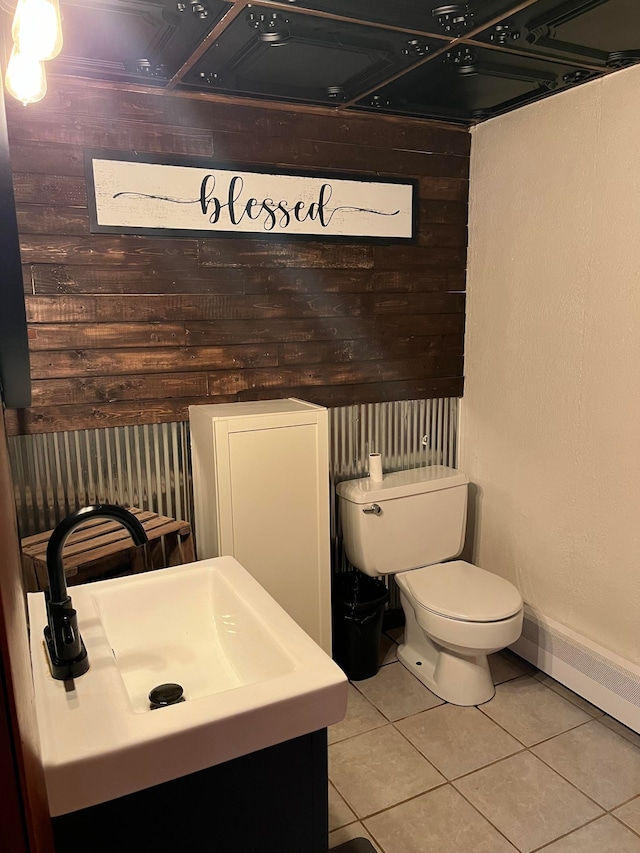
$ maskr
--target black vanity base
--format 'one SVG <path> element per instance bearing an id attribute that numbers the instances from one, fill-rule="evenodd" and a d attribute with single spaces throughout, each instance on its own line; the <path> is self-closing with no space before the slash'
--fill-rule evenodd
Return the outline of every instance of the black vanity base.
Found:
<path id="1" fill-rule="evenodd" d="M 321 730 L 202 771 L 102 804 L 54 818 L 53 825 L 56 853 L 109 853 L 134 850 L 144 853 L 293 853 L 328 853 L 328 791 L 326 730 Z"/>

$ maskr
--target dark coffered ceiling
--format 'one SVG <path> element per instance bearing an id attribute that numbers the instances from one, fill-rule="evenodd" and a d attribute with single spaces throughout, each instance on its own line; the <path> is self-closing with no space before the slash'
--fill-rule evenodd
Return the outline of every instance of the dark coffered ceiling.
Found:
<path id="1" fill-rule="evenodd" d="M 351 112 L 362 111 L 427 118 L 470 124 L 508 111 L 640 61 L 640 0 L 469 0 L 465 3 L 442 3 L 437 0 L 298 0 L 252 3 L 243 0 L 62 0 L 65 45 L 61 56 L 52 63 L 57 72 L 112 81 L 143 82 L 169 89 L 207 92 L 292 104 L 321 106 Z"/>

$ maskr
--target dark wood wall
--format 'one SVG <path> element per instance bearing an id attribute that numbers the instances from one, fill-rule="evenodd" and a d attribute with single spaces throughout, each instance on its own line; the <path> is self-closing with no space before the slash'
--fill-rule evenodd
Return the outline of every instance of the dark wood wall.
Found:
<path id="1" fill-rule="evenodd" d="M 462 395 L 468 179 L 470 136 L 466 130 L 419 121 L 365 115 L 353 117 L 226 102 L 209 98 L 59 79 L 51 81 L 45 101 L 25 108 L 9 99 L 7 105 L 31 353 L 33 400 L 31 409 L 7 412 L 11 434 L 185 420 L 188 404 L 294 396 L 329 406 L 378 401 Z M 418 243 L 385 245 L 243 239 L 91 235 L 89 229 L 83 153 L 86 147 L 155 153 L 200 155 L 222 162 L 417 178 L 420 194 Z"/>

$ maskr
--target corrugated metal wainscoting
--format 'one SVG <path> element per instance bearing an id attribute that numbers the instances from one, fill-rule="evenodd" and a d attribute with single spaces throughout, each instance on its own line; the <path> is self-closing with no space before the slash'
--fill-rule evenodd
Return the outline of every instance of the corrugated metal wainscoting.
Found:
<path id="1" fill-rule="evenodd" d="M 87 505 L 102 502 L 136 507 L 191 522 L 193 501 L 190 476 L 189 433 L 188 422 L 106 428 L 10 437 L 9 449 L 14 481 L 14 489 L 21 537 L 51 529 L 70 512 Z"/>
<path id="2" fill-rule="evenodd" d="M 70 512 L 89 504 L 104 502 L 135 506 L 192 523 L 193 507 L 188 422 L 108 428 L 10 437 L 9 444 L 17 511 L 21 537 L 51 529 Z M 335 498 L 335 485 L 342 480 L 365 476 L 368 470 L 368 453 L 382 453 L 384 471 L 391 471 L 431 464 L 455 465 L 458 399 L 447 398 L 349 406 L 330 409 L 330 474 L 332 507 L 331 522 L 334 567 L 337 572 L 346 568 L 341 545 Z"/>

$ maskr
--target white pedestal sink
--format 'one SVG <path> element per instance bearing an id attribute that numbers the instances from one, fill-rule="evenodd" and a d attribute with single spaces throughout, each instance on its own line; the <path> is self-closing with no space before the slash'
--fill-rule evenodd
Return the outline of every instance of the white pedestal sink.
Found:
<path id="1" fill-rule="evenodd" d="M 347 680 L 343 673 L 234 558 L 222 557 L 152 572 L 72 587 L 71 594 L 90 662 L 89 672 L 71 683 L 52 679 L 41 639 L 46 620 L 44 593 L 28 595 L 35 696 L 42 755 L 51 815 L 63 815 L 155 786 L 324 728 L 341 720 L 346 712 Z M 147 697 L 151 689 L 164 682 L 180 683 L 186 701 L 151 711 Z"/>

